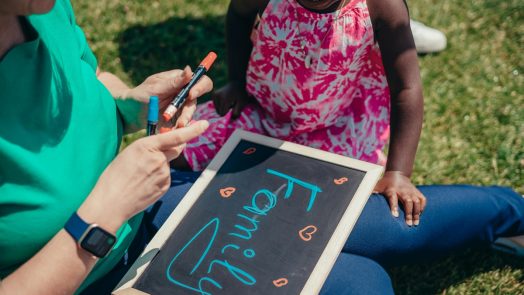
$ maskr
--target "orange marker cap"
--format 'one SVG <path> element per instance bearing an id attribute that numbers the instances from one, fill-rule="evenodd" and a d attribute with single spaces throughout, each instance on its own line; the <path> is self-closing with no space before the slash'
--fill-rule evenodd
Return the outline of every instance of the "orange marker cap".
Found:
<path id="1" fill-rule="evenodd" d="M 204 59 L 199 66 L 203 66 L 206 70 L 206 71 L 210 71 L 209 70 L 215 61 L 217 57 L 217 54 L 214 52 L 209 52 L 207 56 Z"/>
<path id="2" fill-rule="evenodd" d="M 170 120 L 171 120 L 172 116 L 171 115 L 167 113 L 163 113 L 162 118 L 163 116 L 164 121 L 167 122 Z"/>

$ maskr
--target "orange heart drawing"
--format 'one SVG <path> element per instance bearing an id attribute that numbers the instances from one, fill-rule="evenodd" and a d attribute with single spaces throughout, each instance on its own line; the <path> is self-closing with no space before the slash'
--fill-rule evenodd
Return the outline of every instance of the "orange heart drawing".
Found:
<path id="1" fill-rule="evenodd" d="M 278 288 L 279 288 L 288 284 L 288 280 L 285 278 L 280 278 L 278 279 L 273 281 L 273 284 Z"/>
<path id="2" fill-rule="evenodd" d="M 253 154 L 256 150 L 256 148 L 252 147 L 247 149 L 243 152 L 243 153 L 247 155 Z"/>
<path id="3" fill-rule="evenodd" d="M 335 179 L 334 178 L 334 182 L 336 185 L 340 185 L 348 181 L 349 179 L 346 177 L 341 177 L 343 178 Z"/>
<path id="4" fill-rule="evenodd" d="M 227 188 L 220 189 L 220 195 L 224 198 L 229 198 L 236 190 L 236 188 L 232 187 L 225 187 Z"/>
<path id="5" fill-rule="evenodd" d="M 308 225 L 310 226 L 306 226 L 306 227 L 299 231 L 299 235 L 301 239 L 305 241 L 309 241 L 312 239 L 312 235 L 317 231 L 317 227 L 313 225 Z"/>

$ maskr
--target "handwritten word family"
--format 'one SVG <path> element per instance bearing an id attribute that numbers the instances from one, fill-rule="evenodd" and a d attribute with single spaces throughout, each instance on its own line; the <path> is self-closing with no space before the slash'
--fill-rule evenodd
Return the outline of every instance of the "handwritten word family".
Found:
<path id="1" fill-rule="evenodd" d="M 221 254 L 235 255 L 248 261 L 257 255 L 255 250 L 248 248 L 242 249 L 237 243 L 251 240 L 253 236 L 257 232 L 259 225 L 277 204 L 279 200 L 277 194 L 265 188 L 261 188 L 251 196 L 250 202 L 242 207 L 242 211 L 237 214 L 238 222 L 230 229 L 222 229 L 220 217 L 213 217 L 191 237 L 187 243 L 177 252 L 170 262 L 166 270 L 166 276 L 170 282 L 184 289 L 203 295 L 211 295 L 213 291 L 222 290 L 224 282 L 218 281 L 214 275 L 218 272 L 224 273 L 224 270 L 243 285 L 252 286 L 257 283 L 257 279 L 247 270 L 234 265 L 227 260 L 217 256 L 204 266 L 203 263 L 211 249 L 220 249 Z M 292 196 L 297 185 L 309 191 L 308 202 L 304 210 L 309 213 L 313 208 L 318 195 L 322 190 L 317 186 L 294 177 L 268 168 L 265 173 L 282 179 L 286 190 L 282 200 L 289 200 Z M 192 276 L 198 276 L 197 284 L 183 281 L 178 275 L 181 271 L 174 271 L 182 254 L 187 251 L 192 252 L 190 248 L 196 246 L 195 240 L 202 241 L 205 237 L 204 250 L 188 274 Z M 219 231 L 224 232 L 234 240 L 239 241 L 221 245 L 215 245 L 215 241 Z M 283 284 L 279 281 L 275 286 Z M 298 198 L 296 193 L 294 199 Z M 199 247 L 203 244 L 198 243 Z"/>

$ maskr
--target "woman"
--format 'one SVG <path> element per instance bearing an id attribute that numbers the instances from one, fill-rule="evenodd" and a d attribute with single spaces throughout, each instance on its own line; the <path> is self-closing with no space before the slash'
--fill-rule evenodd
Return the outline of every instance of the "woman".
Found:
<path id="1" fill-rule="evenodd" d="M 204 132 L 208 123 L 199 122 L 172 132 L 138 140 L 116 156 L 123 128 L 129 130 L 143 125 L 137 118 L 137 108 L 133 101 L 146 102 L 150 95 L 158 95 L 164 105 L 191 76 L 190 70 L 176 70 L 153 75 L 136 88 L 129 88 L 112 74 L 98 72 L 96 61 L 75 21 L 69 2 L 49 0 L 3 0 L 0 4 L 0 150 L 0 294 L 71 294 L 86 289 L 91 294 L 106 294 L 133 260 L 121 259 L 125 254 L 139 253 L 149 238 L 141 234 L 147 228 L 160 226 L 168 213 L 175 207 L 188 184 L 175 187 L 164 196 L 159 211 L 139 214 L 166 192 L 170 185 L 168 162 L 179 155 L 186 142 Z M 393 292 L 388 275 L 378 263 L 402 263 L 428 255 L 442 254 L 474 242 L 488 243 L 497 237 L 524 233 L 524 200 L 507 188 L 421 187 L 428 200 L 423 223 L 417 227 L 408 227 L 389 214 L 386 200 L 380 195 L 372 196 L 349 241 L 324 286 L 323 293 L 338 294 L 348 293 L 389 294 Z M 185 127 L 195 107 L 195 98 L 211 89 L 211 80 L 205 79 L 194 88 L 176 125 Z M 94 248 L 87 244 L 78 245 L 77 241 L 86 239 L 99 247 L 89 234 L 96 229 L 114 249 L 107 255 L 107 248 Z M 195 175 L 174 174 L 174 180 L 194 181 Z M 84 237 L 76 237 L 79 222 L 88 225 Z M 93 255 L 105 256 L 100 260 Z"/>
<path id="2" fill-rule="evenodd" d="M 141 215 L 136 215 L 160 197 L 171 184 L 168 162 L 179 155 L 186 141 L 197 136 L 207 128 L 207 122 L 199 122 L 173 132 L 140 140 L 116 157 L 123 129 L 132 130 L 143 123 L 135 119 L 140 109 L 135 102 L 147 102 L 150 95 L 158 95 L 164 106 L 192 76 L 189 69 L 168 71 L 150 77 L 138 87 L 131 89 L 112 74 L 98 72 L 95 57 L 88 47 L 82 31 L 77 27 L 69 2 L 49 0 L 0 1 L 0 76 L 1 102 L 0 119 L 3 125 L 0 129 L 0 273 L 2 294 L 69 294 L 75 292 L 82 282 L 86 285 L 106 274 L 122 257 L 134 237 L 141 222 Z M 94 223 L 117 238 L 112 252 L 97 263 L 92 254 L 77 246 L 72 236 L 62 229 L 74 211 L 88 224 Z M 190 120 L 197 96 L 211 90 L 213 84 L 207 77 L 194 88 L 179 120 L 184 126 Z"/>

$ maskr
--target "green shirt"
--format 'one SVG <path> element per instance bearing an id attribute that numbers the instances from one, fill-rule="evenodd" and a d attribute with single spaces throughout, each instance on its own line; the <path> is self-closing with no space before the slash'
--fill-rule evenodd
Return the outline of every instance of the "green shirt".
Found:
<path id="1" fill-rule="evenodd" d="M 70 2 L 58 0 L 52 11 L 44 15 L 30 15 L 27 19 L 34 31 L 35 38 L 11 49 L 0 61 L 0 278 L 5 277 L 38 252 L 63 226 L 72 213 L 76 211 L 91 191 L 101 173 L 118 152 L 122 131 L 122 124 L 112 96 L 96 77 L 97 62 L 87 43 L 83 32 L 76 24 Z M 141 215 L 122 226 L 118 233 L 118 242 L 108 257 L 99 261 L 83 286 L 105 274 L 120 260 L 134 236 L 141 221 Z"/>

